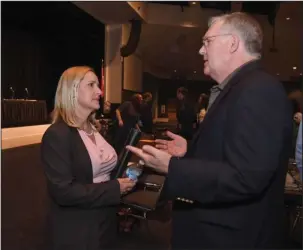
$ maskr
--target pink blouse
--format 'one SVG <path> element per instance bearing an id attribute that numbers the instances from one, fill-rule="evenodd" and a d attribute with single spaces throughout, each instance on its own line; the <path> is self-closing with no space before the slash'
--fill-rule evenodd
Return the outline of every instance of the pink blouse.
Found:
<path id="1" fill-rule="evenodd" d="M 90 157 L 92 165 L 93 175 L 93 183 L 97 183 L 104 182 L 110 180 L 110 173 L 116 165 L 117 161 L 117 155 L 115 151 L 112 146 L 108 143 L 106 141 L 98 132 L 94 132 L 96 144 L 95 144 L 83 130 L 77 129 L 85 145 Z"/>

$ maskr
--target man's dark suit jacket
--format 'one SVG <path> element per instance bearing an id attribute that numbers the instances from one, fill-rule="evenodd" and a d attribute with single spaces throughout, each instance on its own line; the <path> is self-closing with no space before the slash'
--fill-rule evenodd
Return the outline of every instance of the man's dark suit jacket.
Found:
<path id="1" fill-rule="evenodd" d="M 117 230 L 116 205 L 120 204 L 120 189 L 118 181 L 114 180 L 99 184 L 94 184 L 93 179 L 92 166 L 89 154 L 76 128 L 69 127 L 65 122 L 56 122 L 49 127 L 43 136 L 41 148 L 42 158 L 51 201 L 50 216 L 49 221 L 51 229 L 50 231 L 51 249 L 58 250 L 98 250 L 110 247 L 114 240 Z"/>
<path id="2" fill-rule="evenodd" d="M 185 157 L 179 159 L 175 157 L 171 159 L 165 187 L 166 193 L 171 198 L 181 197 L 194 201 L 194 204 L 175 202 L 173 212 L 173 225 L 172 248 L 194 248 L 198 249 L 207 248 L 273 248 L 282 247 L 284 211 L 284 186 L 291 143 L 292 121 L 290 105 L 282 85 L 278 80 L 263 71 L 258 61 L 253 61 L 244 66 L 232 77 L 209 110 L 204 120 L 188 148 Z"/>

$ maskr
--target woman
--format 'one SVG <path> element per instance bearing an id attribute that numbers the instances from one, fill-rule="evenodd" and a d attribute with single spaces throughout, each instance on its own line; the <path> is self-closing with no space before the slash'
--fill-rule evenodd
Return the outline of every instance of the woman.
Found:
<path id="1" fill-rule="evenodd" d="M 124 144 L 131 129 L 134 128 L 140 130 L 140 129 L 138 124 L 140 115 L 140 106 L 142 102 L 142 96 L 139 94 L 134 94 L 131 99 L 130 101 L 125 101 L 127 102 L 122 103 L 116 111 L 116 116 L 118 123 L 118 127 L 115 136 L 115 143 L 114 141 L 115 148 L 118 154 L 121 152 L 124 147 Z"/>
<path id="2" fill-rule="evenodd" d="M 53 123 L 47 130 L 42 139 L 41 153 L 51 202 L 50 218 L 52 249 L 57 250 L 98 250 L 111 247 L 115 239 L 117 228 L 117 219 L 116 214 L 121 194 L 130 191 L 136 183 L 127 178 L 122 179 L 110 180 L 110 173 L 117 163 L 117 156 L 114 150 L 102 137 L 93 126 L 94 118 L 94 113 L 99 107 L 99 101 L 101 93 L 97 77 L 91 68 L 85 66 L 68 68 L 62 75 L 59 81 L 56 93 L 53 115 Z"/>

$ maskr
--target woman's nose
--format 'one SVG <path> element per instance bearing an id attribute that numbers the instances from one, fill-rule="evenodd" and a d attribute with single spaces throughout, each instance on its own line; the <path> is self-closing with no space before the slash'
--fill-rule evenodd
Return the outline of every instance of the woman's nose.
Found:
<path id="1" fill-rule="evenodd" d="M 96 91 L 97 95 L 102 96 L 103 95 L 103 91 L 98 87 L 100 86 L 97 86 Z"/>

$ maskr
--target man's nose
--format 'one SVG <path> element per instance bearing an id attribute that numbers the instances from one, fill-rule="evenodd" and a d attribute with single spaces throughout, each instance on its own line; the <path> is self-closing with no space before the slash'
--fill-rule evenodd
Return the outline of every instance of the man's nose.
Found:
<path id="1" fill-rule="evenodd" d="M 199 54 L 203 56 L 205 53 L 205 47 L 203 44 L 199 51 Z"/>

